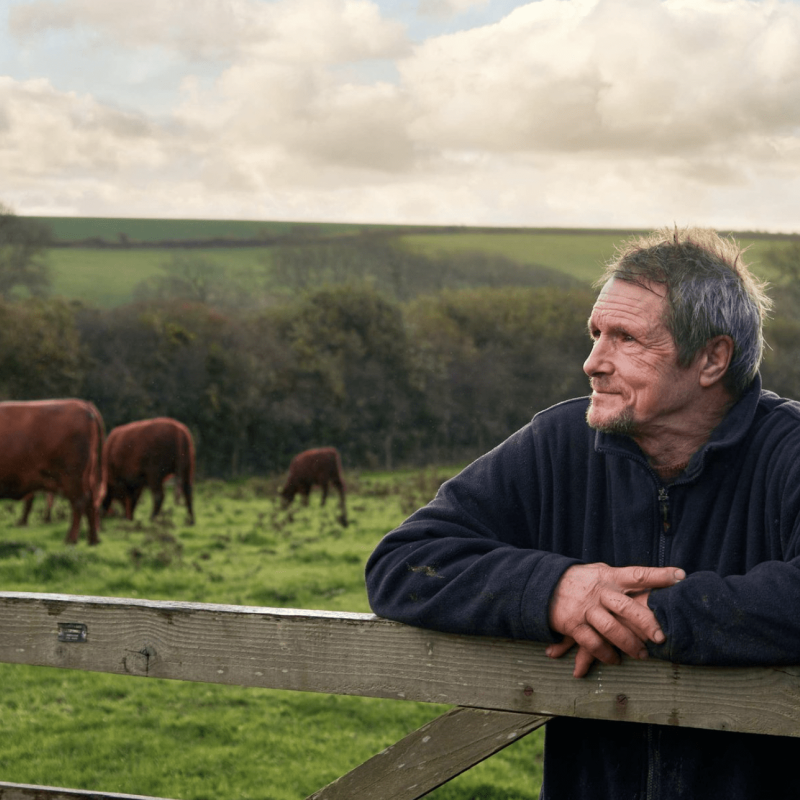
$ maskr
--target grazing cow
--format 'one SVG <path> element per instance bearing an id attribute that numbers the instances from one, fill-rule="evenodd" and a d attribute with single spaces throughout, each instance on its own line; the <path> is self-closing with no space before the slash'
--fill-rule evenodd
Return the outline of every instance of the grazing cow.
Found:
<path id="1" fill-rule="evenodd" d="M 72 522 L 65 541 L 71 544 L 77 543 L 82 515 L 87 517 L 89 545 L 98 544 L 98 508 L 103 493 L 101 463 L 101 456 L 105 432 L 104 421 L 93 403 L 76 399 L 61 399 L 21 402 L 7 401 L 0 404 L 0 498 L 25 499 L 35 491 L 57 492 L 69 500 L 72 510 Z"/>
<path id="2" fill-rule="evenodd" d="M 144 488 L 149 488 L 153 498 L 151 520 L 160 512 L 164 498 L 164 481 L 173 474 L 185 499 L 189 524 L 194 524 L 192 498 L 195 462 L 195 450 L 191 434 L 185 425 L 172 418 L 160 417 L 132 422 L 115 428 L 109 432 L 103 451 L 103 473 L 106 490 L 102 503 L 103 512 L 106 516 L 113 501 L 118 500 L 124 505 L 126 519 L 132 520 L 136 506 Z"/>
<path id="3" fill-rule="evenodd" d="M 344 526 L 348 526 L 345 501 L 346 487 L 343 478 L 341 460 L 338 452 L 333 446 L 303 451 L 294 457 L 290 463 L 288 479 L 280 491 L 284 509 L 293 501 L 295 494 L 300 493 L 303 499 L 303 504 L 308 505 L 309 494 L 313 486 L 320 486 L 322 492 L 321 505 L 325 504 L 330 483 L 339 491 L 341 513 L 339 521 Z"/>

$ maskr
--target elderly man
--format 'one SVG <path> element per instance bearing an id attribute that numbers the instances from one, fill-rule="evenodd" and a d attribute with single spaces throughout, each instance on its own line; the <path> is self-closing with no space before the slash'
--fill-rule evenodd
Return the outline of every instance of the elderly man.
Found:
<path id="1" fill-rule="evenodd" d="M 367 588 L 375 613 L 410 624 L 450 632 L 546 641 L 553 658 L 575 651 L 574 676 L 584 676 L 595 660 L 614 665 L 622 652 L 633 658 L 655 657 L 686 664 L 753 665 L 800 663 L 800 404 L 763 390 L 758 370 L 763 350 L 762 321 L 770 304 L 734 242 L 706 230 L 665 230 L 626 245 L 607 269 L 589 321 L 592 350 L 584 365 L 592 390 L 591 397 L 566 401 L 536 415 L 529 424 L 443 486 L 435 498 L 382 540 L 367 564 Z M 800 798 L 800 739 L 616 722 L 560 718 L 547 724 L 542 798 Z"/>

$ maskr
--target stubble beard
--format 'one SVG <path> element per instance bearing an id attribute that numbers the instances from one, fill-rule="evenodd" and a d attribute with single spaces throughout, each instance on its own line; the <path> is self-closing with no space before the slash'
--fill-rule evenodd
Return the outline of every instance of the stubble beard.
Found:
<path id="1" fill-rule="evenodd" d="M 593 429 L 603 433 L 610 434 L 633 437 L 638 429 L 634 419 L 633 410 L 629 407 L 625 408 L 615 416 L 598 422 L 592 422 L 590 418 L 592 411 L 592 401 L 586 411 L 586 420 L 588 425 Z"/>

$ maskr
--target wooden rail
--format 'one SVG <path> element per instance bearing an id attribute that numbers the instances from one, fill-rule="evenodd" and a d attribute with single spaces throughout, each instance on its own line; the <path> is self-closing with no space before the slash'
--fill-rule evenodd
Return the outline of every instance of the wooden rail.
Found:
<path id="1" fill-rule="evenodd" d="M 553 715 L 629 721 L 800 737 L 800 667 L 762 668 L 686 667 L 658 661 L 638 662 L 626 660 L 618 667 L 595 666 L 585 679 L 573 680 L 569 659 L 548 660 L 541 644 L 500 639 L 449 635 L 410 627 L 365 614 L 43 594 L 0 592 L 0 662 L 15 663 L 158 678 L 448 704 L 456 707 L 312 796 L 313 800 L 357 799 L 414 800 L 545 723 Z M 43 798 L 128 798 L 133 796 L 0 783 L 0 800 Z"/>

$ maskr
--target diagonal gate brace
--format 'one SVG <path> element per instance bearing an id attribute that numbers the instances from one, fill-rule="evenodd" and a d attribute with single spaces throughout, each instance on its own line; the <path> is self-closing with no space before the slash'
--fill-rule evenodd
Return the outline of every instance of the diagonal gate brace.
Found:
<path id="1" fill-rule="evenodd" d="M 468 769 L 545 724 L 552 717 L 528 713 L 457 707 L 427 724 L 332 783 L 309 796 L 306 800 L 374 800 L 377 796 L 383 800 L 417 800 Z"/>

